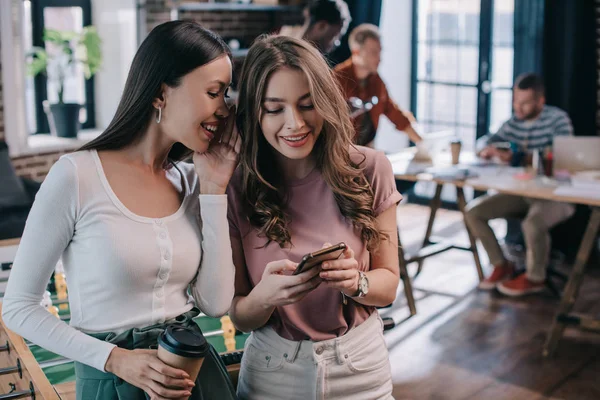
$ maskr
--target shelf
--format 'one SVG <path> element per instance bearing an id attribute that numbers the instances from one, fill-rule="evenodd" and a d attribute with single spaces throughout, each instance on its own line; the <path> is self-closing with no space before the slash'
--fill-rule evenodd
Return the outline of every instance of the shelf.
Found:
<path id="1" fill-rule="evenodd" d="M 180 11 L 250 11 L 265 12 L 267 11 L 278 12 L 296 11 L 301 12 L 303 7 L 288 5 L 269 5 L 253 4 L 231 3 L 208 3 L 204 2 L 202 3 L 184 3 L 174 6 L 173 9 Z"/>

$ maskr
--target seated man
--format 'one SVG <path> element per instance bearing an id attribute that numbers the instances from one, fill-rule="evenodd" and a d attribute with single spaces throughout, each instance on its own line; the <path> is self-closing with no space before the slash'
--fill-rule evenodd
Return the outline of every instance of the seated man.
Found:
<path id="1" fill-rule="evenodd" d="M 352 54 L 351 58 L 336 66 L 334 70 L 347 100 L 354 97 L 359 98 L 364 103 L 376 97 L 376 102 L 369 111 L 357 116 L 354 120 L 355 127 L 357 132 L 355 142 L 360 145 L 372 147 L 381 115 L 385 114 L 395 125 L 397 129 L 406 133 L 413 142 L 419 143 L 422 139 L 412 126 L 409 119 L 390 97 L 385 84 L 377 72 L 381 56 L 381 44 L 379 31 L 375 25 L 367 24 L 361 24 L 352 31 L 349 37 L 349 44 Z"/>
<path id="2" fill-rule="evenodd" d="M 555 225 L 569 218 L 574 212 L 574 206 L 570 204 L 521 197 L 504 194 L 496 194 L 475 198 L 467 207 L 466 222 L 475 236 L 480 239 L 494 268 L 493 273 L 480 284 L 480 289 L 490 289 L 497 288 L 501 293 L 511 296 L 518 296 L 543 291 L 550 250 L 550 239 L 549 230 Z M 497 133 L 483 140 L 488 144 L 479 154 L 483 159 L 496 156 L 508 162 L 513 155 L 511 150 L 499 150 L 489 144 L 496 142 L 511 142 L 511 148 L 519 148 L 527 152 L 540 151 L 552 145 L 554 137 L 558 135 L 571 135 L 573 129 L 568 115 L 556 107 L 545 105 L 544 85 L 541 78 L 534 74 L 524 74 L 517 78 L 513 91 L 513 117 L 503 124 Z M 523 217 L 521 225 L 526 246 L 526 272 L 514 278 L 514 264 L 507 260 L 488 222 L 492 218 Z"/>
<path id="3" fill-rule="evenodd" d="M 351 19 L 347 4 L 342 0 L 314 0 L 304 9 L 304 24 L 297 26 L 283 26 L 280 31 L 279 34 L 306 40 L 312 43 L 324 54 L 331 53 L 339 44 L 339 39 L 345 34 Z"/>

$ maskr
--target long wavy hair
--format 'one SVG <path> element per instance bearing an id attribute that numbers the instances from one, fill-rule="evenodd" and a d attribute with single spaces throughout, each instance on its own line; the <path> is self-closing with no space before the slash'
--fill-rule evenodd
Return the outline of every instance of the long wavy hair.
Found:
<path id="1" fill-rule="evenodd" d="M 155 27 L 141 44 L 134 57 L 119 105 L 112 120 L 104 132 L 94 140 L 83 146 L 80 150 L 117 150 L 136 143 L 143 137 L 156 111 L 152 104 L 155 98 L 159 96 L 162 84 L 172 87 L 179 87 L 183 77 L 198 67 L 205 65 L 219 57 L 225 55 L 231 58 L 231 53 L 228 47 L 219 36 L 194 21 L 179 20 L 164 23 Z M 191 151 L 180 143 L 174 143 L 167 158 L 172 161 L 179 161 L 190 155 Z"/>
<path id="2" fill-rule="evenodd" d="M 242 201 L 250 222 L 267 240 L 265 246 L 272 242 L 278 243 L 280 247 L 291 246 L 291 236 L 289 230 L 289 217 L 286 213 L 286 205 L 288 198 L 287 188 L 276 162 L 274 151 L 265 138 L 260 125 L 263 112 L 263 100 L 269 80 L 273 73 L 284 67 L 302 71 L 308 79 L 311 96 L 315 109 L 324 120 L 322 131 L 312 152 L 317 167 L 333 192 L 335 200 L 343 216 L 352 222 L 370 251 L 376 250 L 381 240 L 388 237 L 376 227 L 373 207 L 374 197 L 373 191 L 363 172 L 364 159 L 357 163 L 352 160 L 350 154 L 354 129 L 349 116 L 347 104 L 333 74 L 320 53 L 307 42 L 284 36 L 263 36 L 256 40 L 250 49 L 244 63 L 240 77 L 241 86 L 239 92 L 237 122 L 242 138 L 240 165 L 242 177 Z"/>

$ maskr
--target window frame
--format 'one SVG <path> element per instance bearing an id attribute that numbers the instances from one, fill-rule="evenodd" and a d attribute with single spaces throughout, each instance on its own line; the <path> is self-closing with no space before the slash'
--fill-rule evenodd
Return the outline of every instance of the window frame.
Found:
<path id="1" fill-rule="evenodd" d="M 92 7 L 91 0 L 31 0 L 32 34 L 32 45 L 35 46 L 45 48 L 45 44 L 43 38 L 43 34 L 45 26 L 44 21 L 44 9 L 56 7 L 78 7 L 82 8 L 83 26 L 87 26 L 92 25 Z M 38 74 L 34 79 L 34 96 L 36 127 L 36 131 L 32 134 L 46 134 L 50 132 L 48 121 L 43 108 L 43 101 L 47 99 L 47 80 L 46 76 L 42 74 Z M 86 101 L 83 105 L 86 110 L 87 120 L 81 126 L 82 129 L 89 129 L 96 128 L 94 80 L 94 75 L 90 79 L 86 79 L 84 84 L 85 88 Z"/>
<path id="2" fill-rule="evenodd" d="M 446 85 L 461 88 L 475 88 L 477 92 L 477 114 L 474 126 L 476 133 L 475 140 L 489 133 L 491 118 L 491 98 L 494 91 L 499 90 L 512 89 L 503 87 L 495 87 L 487 93 L 483 91 L 483 85 L 492 83 L 492 48 L 498 44 L 493 43 L 494 4 L 493 0 L 481 0 L 480 9 L 479 41 L 477 44 L 479 48 L 478 78 L 476 84 L 468 84 L 456 82 L 448 82 L 432 79 L 419 79 L 418 73 L 419 61 L 419 45 L 452 44 L 460 45 L 471 43 L 454 40 L 427 40 L 419 41 L 419 2 L 425 0 L 412 0 L 412 31 L 411 54 L 411 110 L 416 117 L 418 113 L 418 84 L 422 83 L 434 85 Z M 443 121 L 436 121 L 442 124 Z M 436 122 L 431 120 L 427 122 Z"/>

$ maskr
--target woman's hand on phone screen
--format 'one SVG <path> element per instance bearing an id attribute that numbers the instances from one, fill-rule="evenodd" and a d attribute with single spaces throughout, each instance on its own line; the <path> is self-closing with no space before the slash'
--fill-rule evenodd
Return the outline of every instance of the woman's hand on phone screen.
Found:
<path id="1" fill-rule="evenodd" d="M 266 308 L 286 305 L 294 303 L 300 300 L 313 290 L 319 286 L 322 280 L 319 276 L 320 268 L 316 267 L 303 272 L 297 275 L 289 275 L 296 269 L 297 264 L 285 259 L 268 263 L 263 273 L 261 280 L 255 287 L 253 291 L 260 304 Z"/>
<path id="2" fill-rule="evenodd" d="M 340 258 L 336 260 L 326 261 L 322 264 L 321 269 L 320 276 L 328 287 L 339 290 L 347 296 L 354 296 L 358 291 L 359 272 L 358 271 L 358 263 L 354 256 L 354 251 L 348 246 Z"/>

